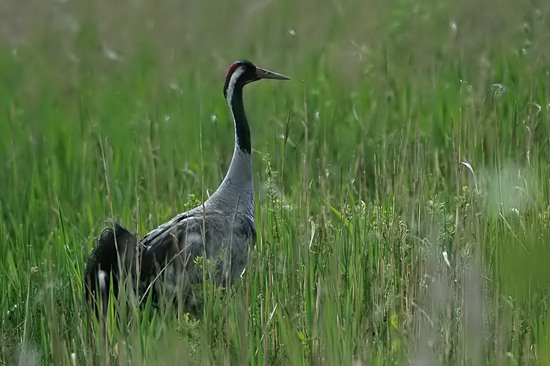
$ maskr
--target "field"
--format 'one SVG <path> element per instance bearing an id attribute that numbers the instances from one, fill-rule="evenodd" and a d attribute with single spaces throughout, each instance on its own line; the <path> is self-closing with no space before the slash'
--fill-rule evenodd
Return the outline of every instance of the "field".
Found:
<path id="1" fill-rule="evenodd" d="M 543 1 L 342 1 L 121 1 L 6 1 L 0 7 L 0 365 L 75 364 L 228 364 L 325 365 L 550 364 L 550 5 Z M 258 241 L 242 281 L 224 294 L 209 283 L 204 284 L 204 314 L 199 317 L 146 305 L 136 308 L 121 303 L 111 306 L 106 332 L 87 320 L 88 309 L 83 298 L 83 275 L 86 259 L 106 220 L 113 218 L 141 235 L 209 196 L 222 179 L 233 153 L 233 124 L 221 90 L 228 65 L 241 58 L 292 77 L 291 82 L 263 81 L 245 87 L 245 102 L 252 132 Z"/>

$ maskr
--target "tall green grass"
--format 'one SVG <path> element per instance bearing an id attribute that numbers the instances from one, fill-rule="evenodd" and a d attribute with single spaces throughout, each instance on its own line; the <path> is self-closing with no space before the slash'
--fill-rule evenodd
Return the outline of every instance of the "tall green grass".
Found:
<path id="1" fill-rule="evenodd" d="M 545 2 L 365 2 L 352 0 L 331 2 L 191 2 L 55 3 L 50 7 L 31 1 L 32 12 L 15 0 L 5 4 L 0 35 L 0 256 L 1 364 L 404 364 L 545 364 L 550 362 L 549 291 L 550 229 L 549 10 Z M 95 320 L 88 322 L 82 279 L 85 261 L 105 220 L 113 217 L 141 235 L 206 197 L 216 188 L 231 160 L 233 127 L 222 93 L 223 77 L 231 61 L 243 57 L 294 78 L 288 83 L 262 82 L 246 87 L 245 100 L 251 124 L 256 193 L 258 241 L 242 281 L 225 294 L 205 283 L 205 313 L 198 319 L 176 310 L 112 302 L 105 328 Z"/>

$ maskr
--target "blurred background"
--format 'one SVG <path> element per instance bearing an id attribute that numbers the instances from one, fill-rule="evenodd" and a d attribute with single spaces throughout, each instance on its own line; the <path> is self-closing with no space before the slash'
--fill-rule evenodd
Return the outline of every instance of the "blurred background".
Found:
<path id="1" fill-rule="evenodd" d="M 3 0 L 0 6 L 0 278 L 3 365 L 18 358 L 32 362 L 71 363 L 72 355 L 88 364 L 97 350 L 86 351 L 88 328 L 81 323 L 85 309 L 79 298 L 84 263 L 104 220 L 113 216 L 136 232 L 145 233 L 215 189 L 231 160 L 233 128 L 221 90 L 228 67 L 235 59 L 249 59 L 257 65 L 292 77 L 292 82 L 253 84 L 244 93 L 251 124 L 260 242 L 244 283 L 224 308 L 205 326 L 178 318 L 175 341 L 168 336 L 157 342 L 166 325 L 137 325 L 139 358 L 143 363 L 176 348 L 186 357 L 218 363 L 329 364 L 371 363 L 452 364 L 544 364 L 550 362 L 550 265 L 550 51 L 550 3 L 541 0 L 385 1 L 368 0 L 328 1 L 213 1 Z M 107 360 L 122 360 L 116 331 L 112 331 Z M 203 153 L 199 148 L 202 125 Z"/>
<path id="2" fill-rule="evenodd" d="M 201 1 L 122 1 L 115 4 L 109 1 L 80 2 L 72 1 L 7 1 L 1 4 L 0 40 L 15 53 L 33 48 L 36 66 L 50 70 L 51 74 L 70 79 L 79 68 L 91 68 L 90 72 L 127 64 L 146 53 L 150 56 L 142 60 L 142 68 L 153 67 L 146 62 L 154 64 L 158 76 L 172 77 L 182 70 L 191 69 L 206 80 L 211 74 L 217 81 L 232 60 L 243 57 L 250 58 L 259 64 L 286 65 L 297 71 L 322 68 L 329 70 L 342 79 L 342 83 L 360 83 L 362 74 L 384 70 L 383 63 L 399 68 L 413 65 L 421 79 L 433 75 L 443 63 L 453 63 L 466 81 L 481 83 L 491 77 L 492 60 L 512 52 L 522 52 L 529 55 L 524 62 L 542 65 L 548 62 L 548 38 L 545 25 L 547 15 L 544 3 L 535 1 L 519 2 L 498 0 L 453 2 L 449 1 L 331 1 L 320 3 L 313 1 L 236 1 L 221 4 Z"/>

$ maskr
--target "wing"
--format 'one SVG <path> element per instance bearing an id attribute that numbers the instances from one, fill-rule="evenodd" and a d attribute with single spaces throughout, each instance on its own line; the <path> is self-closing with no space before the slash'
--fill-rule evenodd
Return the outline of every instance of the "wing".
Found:
<path id="1" fill-rule="evenodd" d="M 188 259 L 183 267 L 187 267 L 191 256 L 201 256 L 204 251 L 202 236 L 203 219 L 189 213 L 183 213 L 148 233 L 140 242 L 144 250 L 141 257 L 141 272 L 143 276 L 148 277 L 152 272 L 156 272 L 177 259 L 181 262 L 184 258 Z"/>
<path id="2" fill-rule="evenodd" d="M 142 293 L 146 293 L 155 286 L 155 298 L 160 290 L 164 293 L 172 292 L 184 300 L 184 304 L 189 303 L 188 298 L 193 296 L 191 288 L 202 281 L 203 275 L 202 271 L 196 266 L 195 261 L 197 257 L 205 257 L 212 260 L 214 266 L 214 279 L 218 285 L 226 284 L 230 286 L 242 272 L 246 265 L 249 249 L 255 240 L 256 234 L 253 219 L 244 217 L 228 215 L 222 212 L 207 209 L 207 213 L 203 216 L 202 209 L 181 214 L 147 234 L 140 242 L 141 246 L 145 248 L 141 256 L 141 273 Z"/>
<path id="3" fill-rule="evenodd" d="M 109 222 L 96 240 L 96 244 L 89 255 L 85 271 L 85 282 L 86 298 L 97 311 L 98 300 L 102 305 L 105 311 L 109 293 L 109 288 L 112 275 L 113 290 L 117 293 L 120 274 L 119 270 L 129 271 L 134 261 L 137 245 L 137 238 L 125 228 L 116 222 Z"/>

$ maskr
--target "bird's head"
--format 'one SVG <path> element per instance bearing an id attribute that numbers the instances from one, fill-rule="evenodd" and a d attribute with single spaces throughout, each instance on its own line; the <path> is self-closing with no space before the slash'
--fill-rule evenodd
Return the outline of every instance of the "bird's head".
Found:
<path id="1" fill-rule="evenodd" d="M 249 83 L 262 79 L 272 79 L 289 80 L 290 78 L 284 75 L 264 69 L 257 67 L 250 61 L 241 60 L 233 63 L 230 67 L 227 74 L 224 87 L 224 96 L 227 97 L 232 95 L 235 88 L 240 88 Z"/>

